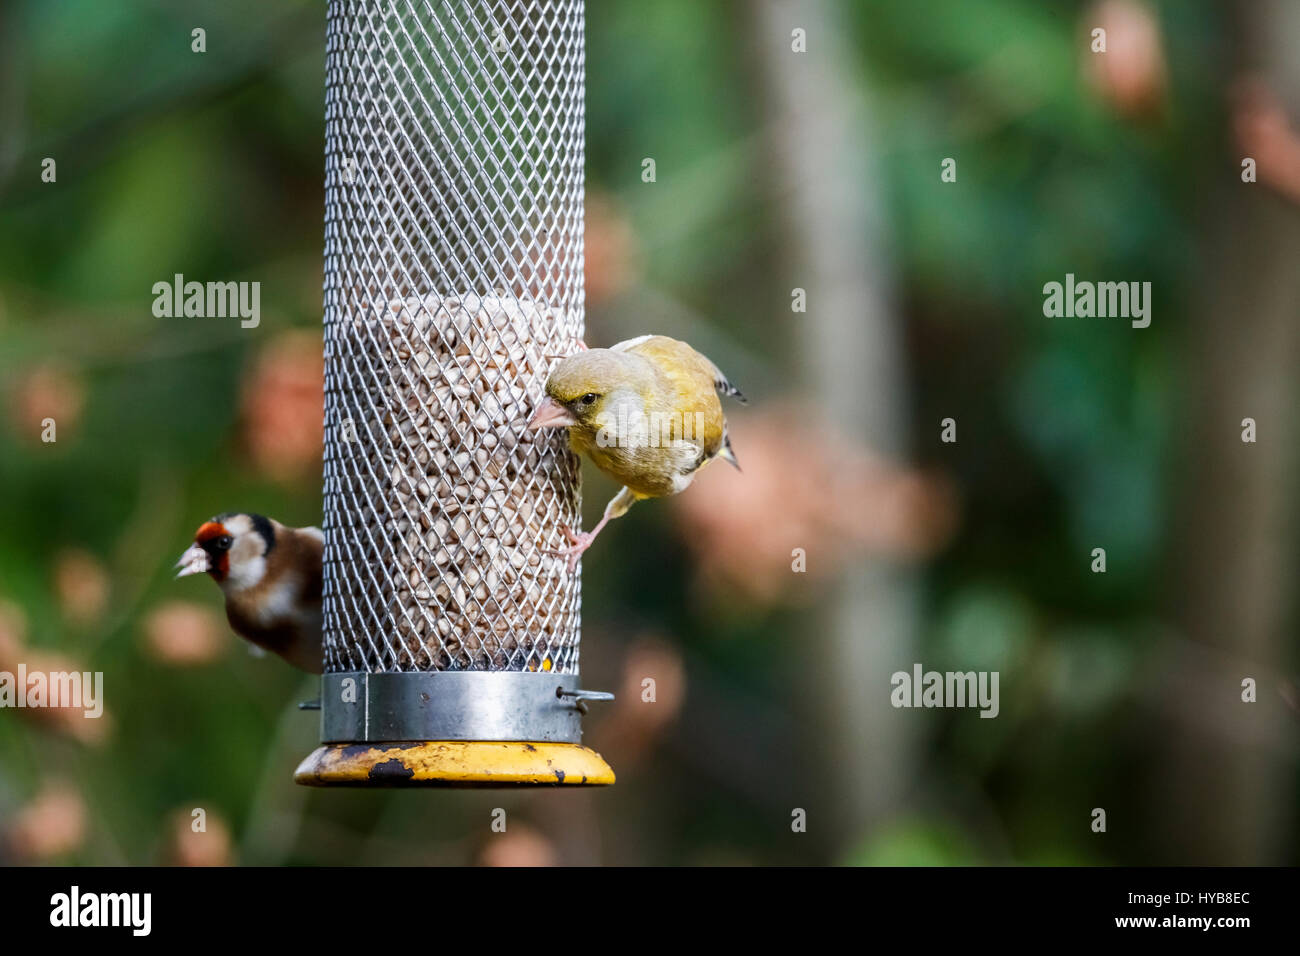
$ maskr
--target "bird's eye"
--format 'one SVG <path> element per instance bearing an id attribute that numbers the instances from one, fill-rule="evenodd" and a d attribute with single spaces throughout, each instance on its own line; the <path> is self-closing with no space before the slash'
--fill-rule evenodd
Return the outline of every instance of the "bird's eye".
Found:
<path id="1" fill-rule="evenodd" d="M 227 550 L 231 547 L 233 540 L 231 536 L 227 535 L 222 535 L 216 539 L 214 543 L 217 549 L 223 551 Z"/>
<path id="2" fill-rule="evenodd" d="M 598 396 L 594 393 L 586 393 L 579 399 L 580 403 L 585 406 L 590 406 L 595 402 Z"/>

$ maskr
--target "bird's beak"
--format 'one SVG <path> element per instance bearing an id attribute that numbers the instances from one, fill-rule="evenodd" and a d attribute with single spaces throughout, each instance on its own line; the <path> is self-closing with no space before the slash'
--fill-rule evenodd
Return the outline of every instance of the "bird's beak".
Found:
<path id="1" fill-rule="evenodd" d="M 538 407 L 526 426 L 528 430 L 535 430 L 552 427 L 566 427 L 576 425 L 577 421 L 569 410 L 548 396 Z"/>
<path id="2" fill-rule="evenodd" d="M 181 568 L 175 578 L 179 578 L 209 571 L 211 567 L 209 556 L 203 548 L 195 544 L 182 554 L 175 566 Z"/>

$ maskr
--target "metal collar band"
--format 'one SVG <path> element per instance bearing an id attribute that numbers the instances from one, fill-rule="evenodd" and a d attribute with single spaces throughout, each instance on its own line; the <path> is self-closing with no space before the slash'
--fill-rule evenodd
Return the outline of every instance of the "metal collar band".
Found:
<path id="1" fill-rule="evenodd" d="M 321 740 L 325 743 L 349 743 L 440 740 L 514 741 L 578 743 L 581 739 L 581 718 L 587 699 L 612 699 L 612 695 L 580 690 L 578 675 L 522 672 L 462 672 L 434 671 L 397 673 L 329 672 L 322 677 Z"/>

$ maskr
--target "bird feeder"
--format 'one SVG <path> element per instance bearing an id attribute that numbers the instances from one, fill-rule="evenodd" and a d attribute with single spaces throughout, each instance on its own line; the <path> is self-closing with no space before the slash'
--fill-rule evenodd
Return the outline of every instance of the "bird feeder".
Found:
<path id="1" fill-rule="evenodd" d="M 582 689 L 579 681 L 580 581 L 559 554 L 580 517 L 579 465 L 561 435 L 524 429 L 554 363 L 577 347 L 583 333 L 584 19 L 583 0 L 329 0 L 327 29 L 325 274 L 324 635 L 320 747 L 301 763 L 295 780 L 307 785 L 588 785 L 613 783 L 614 773 L 599 755 L 579 743 L 588 700 L 613 697 Z"/>

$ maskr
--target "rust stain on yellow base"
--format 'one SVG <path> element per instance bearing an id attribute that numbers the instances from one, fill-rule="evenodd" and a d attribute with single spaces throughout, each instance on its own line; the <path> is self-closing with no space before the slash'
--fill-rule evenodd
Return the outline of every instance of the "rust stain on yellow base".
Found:
<path id="1" fill-rule="evenodd" d="M 465 741 L 422 742 L 383 744 L 324 744 L 305 759 L 294 774 L 296 783 L 311 786 L 438 786 L 450 787 L 575 786 L 611 785 L 615 782 L 614 772 L 598 753 L 579 744 Z"/>

